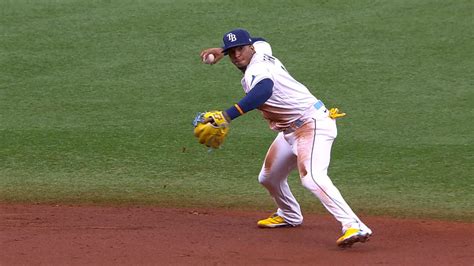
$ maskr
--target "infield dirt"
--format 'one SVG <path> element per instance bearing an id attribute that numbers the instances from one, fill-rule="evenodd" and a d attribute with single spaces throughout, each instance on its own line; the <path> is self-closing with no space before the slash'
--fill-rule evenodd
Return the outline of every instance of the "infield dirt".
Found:
<path id="1" fill-rule="evenodd" d="M 107 207 L 73 206 L 17 205 L 2 204 L 0 208 L 0 265 L 231 265 L 392 265 L 474 265 L 474 225 L 470 223 L 383 218 L 379 217 L 362 217 L 375 233 L 368 243 L 356 244 L 351 249 L 339 249 L 334 242 L 340 235 L 339 225 L 331 216 L 306 214 L 304 224 L 295 228 L 263 229 L 256 228 L 256 220 L 263 218 L 270 213 L 212 209 L 177 209 L 146 207 Z"/>

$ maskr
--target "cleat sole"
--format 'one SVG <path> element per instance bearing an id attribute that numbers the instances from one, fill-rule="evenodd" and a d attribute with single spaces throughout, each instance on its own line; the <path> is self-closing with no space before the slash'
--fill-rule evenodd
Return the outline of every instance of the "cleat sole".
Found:
<path id="1" fill-rule="evenodd" d="M 369 241 L 371 235 L 369 234 L 361 235 L 357 234 L 355 235 L 350 237 L 338 243 L 338 246 L 341 248 L 348 248 L 352 247 L 352 245 L 358 242 L 364 243 L 368 241 Z"/>
<path id="2" fill-rule="evenodd" d="M 272 224 L 264 225 L 258 224 L 258 227 L 261 228 L 274 228 L 287 227 L 291 227 L 291 225 L 286 223 L 284 224 Z"/>

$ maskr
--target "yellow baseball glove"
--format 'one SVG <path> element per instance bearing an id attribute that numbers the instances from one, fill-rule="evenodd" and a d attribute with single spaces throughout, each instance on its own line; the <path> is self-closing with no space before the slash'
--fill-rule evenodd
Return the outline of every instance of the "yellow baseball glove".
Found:
<path id="1" fill-rule="evenodd" d="M 222 145 L 229 131 L 229 124 L 224 115 L 222 111 L 208 111 L 210 112 L 200 113 L 195 117 L 193 122 L 194 128 L 194 134 L 198 139 L 199 143 L 203 144 L 209 147 L 217 149 Z"/>
<path id="2" fill-rule="evenodd" d="M 329 110 L 329 117 L 333 119 L 344 117 L 347 114 L 345 113 L 340 113 L 338 108 L 332 108 L 330 109 Z"/>

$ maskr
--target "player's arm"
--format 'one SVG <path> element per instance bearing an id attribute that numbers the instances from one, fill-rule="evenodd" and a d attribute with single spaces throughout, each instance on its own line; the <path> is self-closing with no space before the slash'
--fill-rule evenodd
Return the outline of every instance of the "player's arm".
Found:
<path id="1" fill-rule="evenodd" d="M 260 81 L 254 86 L 252 90 L 249 91 L 247 95 L 242 98 L 238 103 L 228 109 L 223 113 L 226 118 L 229 122 L 234 119 L 246 113 L 259 107 L 263 104 L 270 98 L 273 93 L 273 86 L 274 84 L 272 80 L 268 78 L 265 78 Z"/>

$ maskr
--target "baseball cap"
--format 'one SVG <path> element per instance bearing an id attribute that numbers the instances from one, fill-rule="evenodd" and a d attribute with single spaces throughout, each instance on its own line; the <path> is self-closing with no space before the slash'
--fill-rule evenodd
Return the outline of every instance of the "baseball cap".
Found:
<path id="1" fill-rule="evenodd" d="M 233 30 L 228 32 L 224 34 L 223 39 L 224 46 L 222 47 L 223 49 L 224 54 L 227 55 L 229 49 L 235 47 L 247 45 L 249 45 L 253 43 L 251 38 L 249 32 L 244 29 L 235 29 Z"/>

